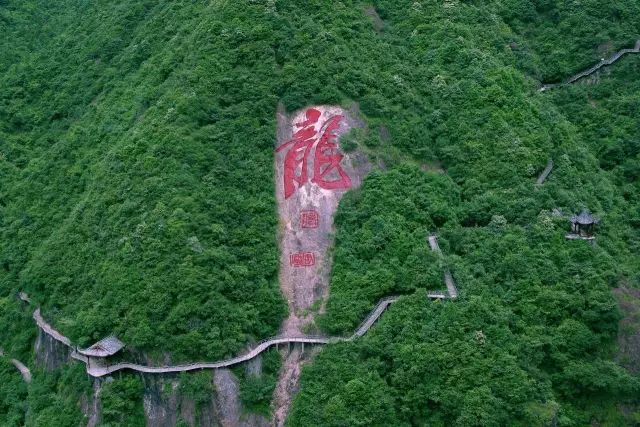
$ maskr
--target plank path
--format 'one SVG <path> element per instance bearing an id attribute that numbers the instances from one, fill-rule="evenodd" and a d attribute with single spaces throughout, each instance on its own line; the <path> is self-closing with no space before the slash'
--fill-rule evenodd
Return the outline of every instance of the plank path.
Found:
<path id="1" fill-rule="evenodd" d="M 351 341 L 364 335 L 373 325 L 387 308 L 391 304 L 397 301 L 398 297 L 382 298 L 352 335 L 348 337 L 332 337 L 307 335 L 293 336 L 278 336 L 266 339 L 260 342 L 243 354 L 232 358 L 218 361 L 181 364 L 170 366 L 149 366 L 125 362 L 109 365 L 101 358 L 88 357 L 79 353 L 76 347 L 72 345 L 69 339 L 57 331 L 43 319 L 39 308 L 34 311 L 33 318 L 40 329 L 57 341 L 72 349 L 71 357 L 86 364 L 88 374 L 94 377 L 105 376 L 117 371 L 127 369 L 147 373 L 163 373 L 182 372 L 203 369 L 215 369 L 229 367 L 252 359 L 271 347 L 283 344 L 299 343 L 303 344 L 326 344 Z"/>

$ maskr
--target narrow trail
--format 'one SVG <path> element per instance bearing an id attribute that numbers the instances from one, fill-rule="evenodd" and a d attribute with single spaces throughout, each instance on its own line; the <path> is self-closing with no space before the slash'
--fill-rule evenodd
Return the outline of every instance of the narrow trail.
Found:
<path id="1" fill-rule="evenodd" d="M 26 383 L 30 383 L 32 378 L 31 373 L 28 367 L 18 360 L 16 359 L 10 359 L 11 363 L 19 370 L 23 378 Z M 0 356 L 4 356 L 4 352 L 2 348 L 0 348 Z"/>
<path id="2" fill-rule="evenodd" d="M 32 376 L 30 371 L 28 367 L 26 366 L 21 362 L 16 359 L 11 359 L 11 363 L 19 370 L 23 378 L 26 383 L 30 383 L 32 379 Z"/>
<path id="3" fill-rule="evenodd" d="M 41 314 L 40 309 L 36 309 L 33 314 L 33 318 L 40 329 L 59 342 L 72 349 L 71 357 L 86 364 L 88 374 L 94 377 L 100 377 L 121 370 L 127 369 L 147 373 L 163 373 L 182 372 L 201 369 L 215 369 L 229 367 L 252 359 L 272 346 L 295 343 L 310 344 L 328 344 L 351 341 L 364 335 L 374 324 L 391 303 L 397 301 L 398 297 L 389 297 L 380 300 L 376 306 L 369 314 L 362 323 L 350 337 L 333 337 L 302 335 L 298 336 L 277 336 L 262 341 L 245 353 L 236 357 L 219 361 L 193 363 L 170 366 L 148 366 L 125 362 L 112 365 L 106 365 L 104 359 L 88 357 L 77 352 L 77 347 L 71 344 L 70 340 L 57 331 L 45 321 Z"/>
<path id="4" fill-rule="evenodd" d="M 444 275 L 444 281 L 447 289 L 446 292 L 442 291 L 429 291 L 427 295 L 431 299 L 442 299 L 449 298 L 453 299 L 457 298 L 458 294 L 457 288 L 454 280 L 450 270 L 446 269 Z M 428 240 L 429 244 L 432 251 L 437 253 L 441 258 L 443 257 L 442 252 L 439 246 L 436 235 L 429 235 Z"/>
<path id="5" fill-rule="evenodd" d="M 542 185 L 546 180 L 552 171 L 553 169 L 554 163 L 552 159 L 549 159 L 547 164 L 545 168 L 539 176 L 536 182 L 537 185 Z"/>
<path id="6" fill-rule="evenodd" d="M 539 91 L 543 92 L 547 90 L 572 84 L 583 78 L 587 77 L 596 72 L 603 67 L 611 65 L 627 54 L 636 53 L 640 53 L 640 40 L 638 40 L 633 48 L 628 48 L 619 50 L 608 58 L 602 60 L 598 63 L 589 68 L 578 73 L 559 83 L 543 84 Z"/>

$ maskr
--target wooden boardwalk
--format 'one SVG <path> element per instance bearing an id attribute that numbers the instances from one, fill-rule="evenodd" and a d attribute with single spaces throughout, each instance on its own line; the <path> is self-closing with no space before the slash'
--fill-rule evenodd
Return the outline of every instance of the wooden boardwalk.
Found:
<path id="1" fill-rule="evenodd" d="M 640 40 L 638 40 L 633 48 L 622 49 L 608 58 L 602 60 L 598 63 L 589 68 L 578 73 L 572 76 L 563 82 L 559 83 L 543 84 L 539 91 L 543 92 L 547 90 L 571 84 L 596 72 L 603 67 L 611 65 L 627 54 L 636 53 L 640 53 Z"/>
<path id="2" fill-rule="evenodd" d="M 444 281 L 447 288 L 447 292 L 437 291 L 428 291 L 428 298 L 433 299 L 457 298 L 458 294 L 457 288 L 451 272 L 447 269 L 444 274 Z M 428 235 L 428 241 L 432 251 L 436 252 L 441 257 L 443 257 L 442 252 L 439 246 L 436 235 Z"/>
<path id="3" fill-rule="evenodd" d="M 552 171 L 554 164 L 553 160 L 549 158 L 547 165 L 538 178 L 536 182 L 537 185 L 542 185 L 546 180 L 549 175 Z"/>
<path id="4" fill-rule="evenodd" d="M 363 336 L 371 327 L 377 320 L 381 315 L 387 308 L 387 307 L 398 299 L 398 297 L 388 297 L 380 300 L 376 306 L 369 314 L 357 329 L 353 335 L 345 340 L 352 340 L 359 337 Z"/>
<path id="5" fill-rule="evenodd" d="M 166 366 L 150 366 L 124 362 L 111 365 L 106 364 L 106 359 L 88 356 L 81 354 L 68 338 L 57 331 L 45 321 L 41 314 L 40 309 L 36 309 L 33 314 L 33 318 L 40 329 L 57 341 L 71 349 L 71 357 L 85 364 L 89 375 L 96 377 L 101 377 L 122 370 L 131 370 L 146 373 L 169 373 L 182 372 L 205 369 L 215 369 L 228 367 L 251 360 L 269 348 L 283 344 L 289 345 L 293 343 L 320 345 L 351 341 L 361 337 L 368 332 L 375 323 L 391 304 L 397 301 L 399 297 L 395 296 L 381 299 L 350 337 L 334 337 L 305 335 L 295 336 L 277 336 L 261 341 L 241 355 L 227 359 L 209 362 L 199 362 Z M 429 298 L 456 298 L 458 294 L 456 286 L 451 273 L 447 270 L 444 274 L 444 280 L 448 291 L 439 291 L 429 294 Z M 428 240 L 432 250 L 443 256 L 435 235 L 430 235 Z"/>
<path id="6" fill-rule="evenodd" d="M 233 358 L 217 361 L 192 363 L 169 366 L 149 366 L 125 362 L 107 366 L 103 358 L 88 357 L 79 353 L 68 338 L 57 331 L 44 320 L 39 309 L 34 310 L 33 317 L 39 327 L 46 333 L 59 342 L 72 349 L 71 357 L 86 364 L 88 374 L 94 377 L 100 377 L 121 370 L 127 369 L 139 372 L 150 373 L 165 373 L 182 372 L 203 369 L 215 369 L 229 367 L 252 359 L 272 346 L 295 343 L 308 344 L 327 344 L 350 341 L 360 337 L 368 331 L 392 302 L 397 301 L 398 297 L 390 297 L 380 300 L 376 306 L 369 314 L 351 337 L 332 337 L 304 335 L 300 336 L 277 336 L 262 341 L 243 354 Z"/>
<path id="7" fill-rule="evenodd" d="M 36 322 L 39 327 L 50 336 L 56 340 L 69 347 L 73 348 L 70 340 L 51 327 L 43 318 L 41 315 L 40 309 L 38 307 L 33 314 L 33 318 Z"/>
<path id="8" fill-rule="evenodd" d="M 26 366 L 21 362 L 16 359 L 10 359 L 11 363 L 19 370 L 25 382 L 30 383 L 32 378 L 31 373 L 28 367 Z M 4 352 L 2 348 L 0 348 L 0 356 L 4 356 Z"/>
<path id="9" fill-rule="evenodd" d="M 32 379 L 31 373 L 28 367 L 26 366 L 21 362 L 16 359 L 11 359 L 11 363 L 19 370 L 23 378 L 26 383 L 30 383 Z"/>

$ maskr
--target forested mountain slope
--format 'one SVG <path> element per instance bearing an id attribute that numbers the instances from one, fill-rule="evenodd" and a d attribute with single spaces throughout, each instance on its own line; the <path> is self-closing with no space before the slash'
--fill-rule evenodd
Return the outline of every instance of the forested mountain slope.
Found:
<path id="1" fill-rule="evenodd" d="M 273 333 L 284 311 L 275 279 L 277 271 L 271 168 L 272 112 L 276 99 L 267 74 L 275 71 L 268 41 L 256 41 L 249 59 L 234 47 L 233 34 L 222 38 L 234 14 L 206 13 L 207 6 L 147 3 L 95 4 L 71 1 L 48 12 L 52 37 L 42 37 L 28 30 L 8 41 L 29 52 L 21 60 L 3 67 L 2 104 L 3 173 L 2 280 L 7 291 L 22 288 L 34 297 L 62 330 L 84 345 L 113 332 L 134 348 L 151 349 L 166 345 L 179 357 L 221 356 L 238 349 L 247 339 Z M 15 14 L 13 5 L 3 6 L 4 25 L 10 28 Z M 237 71 L 239 61 L 245 69 L 254 63 L 265 72 Z M 256 6 L 245 14 L 261 12 Z"/>
<path id="2" fill-rule="evenodd" d="M 640 288 L 639 88 L 637 80 L 640 57 L 628 57 L 587 84 L 539 94 L 539 83 L 557 81 L 640 39 L 640 11 L 637 2 L 463 1 L 127 1 L 110 2 L 3 0 L 0 5 L 0 123 L 0 347 L 30 363 L 34 328 L 14 299 L 24 289 L 58 328 L 82 346 L 115 332 L 133 355 L 158 360 L 210 360 L 234 354 L 249 343 L 275 333 L 287 311 L 278 286 L 277 216 L 274 193 L 273 156 L 278 102 L 289 112 L 308 105 L 358 105 L 366 127 L 349 134 L 344 148 L 364 150 L 375 167 L 359 189 L 348 193 L 339 205 L 329 303 L 317 326 L 328 334 L 350 333 L 381 296 L 404 294 L 363 340 L 326 347 L 305 370 L 288 422 L 292 425 L 436 425 L 479 426 L 520 425 L 631 425 L 639 420 L 640 383 L 631 366 L 616 363 L 619 311 L 612 288 Z M 78 425 L 81 396 L 91 391 L 77 365 L 52 374 L 36 370 L 33 384 L 27 388 L 9 365 L 1 361 L 0 415 L 8 425 Z M 107 386 L 104 422 L 144 424 L 140 380 L 131 373 Z M 462 294 L 456 301 L 428 302 L 425 290 L 441 288 L 443 265 L 427 246 L 427 233 L 436 233 Z M 575 214 L 586 207 L 602 218 L 595 244 L 564 240 L 569 221 L 553 212 Z M 256 382 L 243 399 L 266 409 L 272 388 Z M 556 168 L 543 186 L 535 186 L 535 178 L 551 157 Z M 183 380 L 192 393 L 208 389 L 195 377 Z"/>

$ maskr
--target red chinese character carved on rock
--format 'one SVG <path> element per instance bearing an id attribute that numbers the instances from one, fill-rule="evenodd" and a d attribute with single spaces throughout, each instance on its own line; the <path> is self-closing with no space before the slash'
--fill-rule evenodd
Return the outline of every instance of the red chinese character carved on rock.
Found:
<path id="1" fill-rule="evenodd" d="M 313 253 L 309 252 L 301 252 L 299 253 L 290 254 L 290 265 L 294 267 L 306 267 L 315 265 L 315 257 Z"/>
<path id="2" fill-rule="evenodd" d="M 308 182 L 308 160 L 311 153 L 315 148 L 313 160 L 313 176 L 311 181 L 324 189 L 333 190 L 351 188 L 351 181 L 349 177 L 339 164 L 344 157 L 338 150 L 335 133 L 339 128 L 343 116 L 339 115 L 332 116 L 319 127 L 319 131 L 314 130 L 321 116 L 321 111 L 312 108 L 305 111 L 305 120 L 295 124 L 295 128 L 301 128 L 293 134 L 293 139 L 276 148 L 276 153 L 288 148 L 284 161 L 284 193 L 285 199 L 290 197 L 296 190 Z"/>
<path id="3" fill-rule="evenodd" d="M 319 216 L 317 211 L 313 210 L 304 210 L 301 212 L 301 216 L 300 223 L 302 228 L 318 228 L 319 224 Z"/>

